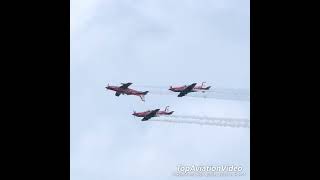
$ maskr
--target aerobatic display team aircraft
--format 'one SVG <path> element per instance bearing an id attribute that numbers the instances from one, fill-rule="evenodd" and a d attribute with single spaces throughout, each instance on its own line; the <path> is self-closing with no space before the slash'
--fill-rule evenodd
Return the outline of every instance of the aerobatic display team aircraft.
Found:
<path id="1" fill-rule="evenodd" d="M 146 101 L 145 100 L 144 96 L 150 91 L 143 91 L 145 92 L 135 90 L 128 88 L 132 83 L 120 83 L 123 85 L 119 86 L 111 86 L 107 85 L 106 89 L 116 91 L 115 96 L 120 96 L 121 94 L 126 95 L 133 95 L 138 96 L 140 97 L 142 101 Z"/>
<path id="2" fill-rule="evenodd" d="M 178 95 L 178 97 L 182 97 L 191 92 L 200 92 L 198 91 L 205 92 L 207 89 L 208 91 L 211 87 L 212 86 L 205 87 L 204 84 L 206 82 L 204 82 L 200 85 L 202 86 L 196 86 L 197 83 L 194 83 L 188 86 L 187 85 L 176 87 L 169 86 L 171 87 L 168 89 L 174 92 L 181 92 Z"/>
<path id="3" fill-rule="evenodd" d="M 140 121 L 146 121 L 153 117 L 165 116 L 166 115 L 170 115 L 175 111 L 169 111 L 168 108 L 170 106 L 167 106 L 164 111 L 160 111 L 160 109 L 150 110 L 142 112 L 136 112 L 134 111 L 132 115 L 136 116 L 137 117 L 142 117 L 144 118 Z"/>

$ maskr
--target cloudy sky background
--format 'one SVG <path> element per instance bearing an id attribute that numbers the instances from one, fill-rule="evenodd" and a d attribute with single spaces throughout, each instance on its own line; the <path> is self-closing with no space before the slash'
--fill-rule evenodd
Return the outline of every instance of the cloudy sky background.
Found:
<path id="1" fill-rule="evenodd" d="M 241 165 L 247 175 L 242 177 L 229 177 L 223 179 L 249 179 L 250 167 L 249 159 L 250 135 L 248 128 L 237 128 L 153 122 L 142 123 L 139 118 L 132 118 L 132 110 L 141 111 L 168 106 L 178 114 L 191 115 L 203 115 L 216 117 L 249 118 L 250 103 L 245 101 L 235 101 L 186 97 L 180 99 L 174 96 L 146 95 L 146 103 L 134 96 L 114 96 L 114 92 L 104 90 L 107 83 L 117 85 L 122 82 L 133 82 L 132 89 L 136 84 L 161 86 L 182 85 L 205 81 L 214 87 L 250 89 L 250 81 L 249 30 L 250 26 L 249 0 L 88 0 L 71 0 L 71 128 L 71 180 L 119 179 L 178 179 L 182 177 L 172 177 L 177 165 Z M 222 179 L 217 176 L 208 179 Z M 143 87 L 138 90 L 149 90 Z"/>

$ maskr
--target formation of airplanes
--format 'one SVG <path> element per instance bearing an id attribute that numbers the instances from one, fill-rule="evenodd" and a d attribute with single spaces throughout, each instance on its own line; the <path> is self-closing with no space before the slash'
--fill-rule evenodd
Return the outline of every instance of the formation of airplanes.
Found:
<path id="1" fill-rule="evenodd" d="M 140 91 L 129 88 L 129 86 L 133 84 L 129 82 L 130 83 L 121 83 L 121 86 L 113 86 L 107 85 L 106 89 L 109 90 L 115 91 L 115 96 L 126 95 L 130 95 L 139 96 L 143 102 L 144 100 L 145 102 L 145 95 L 147 95 L 149 91 Z M 177 86 L 176 87 L 170 86 L 169 90 L 175 92 L 179 92 L 178 97 L 182 97 L 192 92 L 203 92 L 203 93 L 211 88 L 211 86 L 204 86 L 205 82 L 201 82 L 203 83 L 199 86 L 195 86 L 198 84 L 196 83 L 192 83 L 191 85 Z M 146 121 L 154 117 L 165 116 L 170 115 L 175 111 L 169 111 L 168 108 L 170 106 L 167 106 L 164 111 L 160 111 L 160 109 L 150 110 L 142 112 L 136 112 L 134 111 L 132 115 L 138 117 L 143 117 L 142 121 Z"/>

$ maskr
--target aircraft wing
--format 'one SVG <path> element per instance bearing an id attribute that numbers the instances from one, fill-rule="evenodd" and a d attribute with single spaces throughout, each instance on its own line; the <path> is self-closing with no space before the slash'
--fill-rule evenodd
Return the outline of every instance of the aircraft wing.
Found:
<path id="1" fill-rule="evenodd" d="M 119 87 L 125 89 L 129 87 L 132 83 L 120 83 L 123 85 Z"/>
<path id="2" fill-rule="evenodd" d="M 155 116 L 156 116 L 157 112 L 161 109 L 157 109 L 152 111 L 142 119 L 142 121 L 146 121 Z"/>
<path id="3" fill-rule="evenodd" d="M 178 97 L 182 97 L 186 95 L 188 93 L 184 92 L 180 92 L 178 95 Z"/>
<path id="4" fill-rule="evenodd" d="M 188 86 L 182 91 L 179 93 L 178 97 L 180 97 L 184 96 L 193 90 L 193 89 L 196 85 L 198 83 L 194 83 Z"/>

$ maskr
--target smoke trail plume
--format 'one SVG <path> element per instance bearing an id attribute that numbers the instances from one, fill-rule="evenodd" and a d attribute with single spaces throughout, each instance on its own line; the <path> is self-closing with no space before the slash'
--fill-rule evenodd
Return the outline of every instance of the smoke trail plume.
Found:
<path id="1" fill-rule="evenodd" d="M 250 123 L 248 122 L 235 121 L 231 122 L 220 120 L 221 121 L 217 121 L 195 120 L 186 120 L 168 119 L 152 119 L 148 121 L 145 122 L 159 122 L 174 123 L 191 124 L 204 125 L 217 126 L 232 127 L 241 128 L 239 127 L 246 128 L 250 128 Z"/>
<path id="2" fill-rule="evenodd" d="M 190 115 L 170 115 L 170 117 L 177 118 L 182 118 L 193 119 L 202 120 L 215 121 L 219 121 L 236 122 L 250 122 L 250 120 L 249 119 L 241 118 L 231 118 L 215 117 L 202 116 Z"/>
<path id="3" fill-rule="evenodd" d="M 208 91 L 203 93 L 201 92 L 192 92 L 187 94 L 186 97 L 206 98 L 211 98 L 229 100 L 247 101 L 251 100 L 250 99 L 249 93 L 241 92 L 236 92 L 235 90 L 233 91 L 224 91 L 226 92 L 220 91 Z M 171 95 L 176 96 L 179 94 L 176 92 L 172 92 L 168 90 L 149 90 L 150 95 L 151 94 L 160 95 Z"/>

